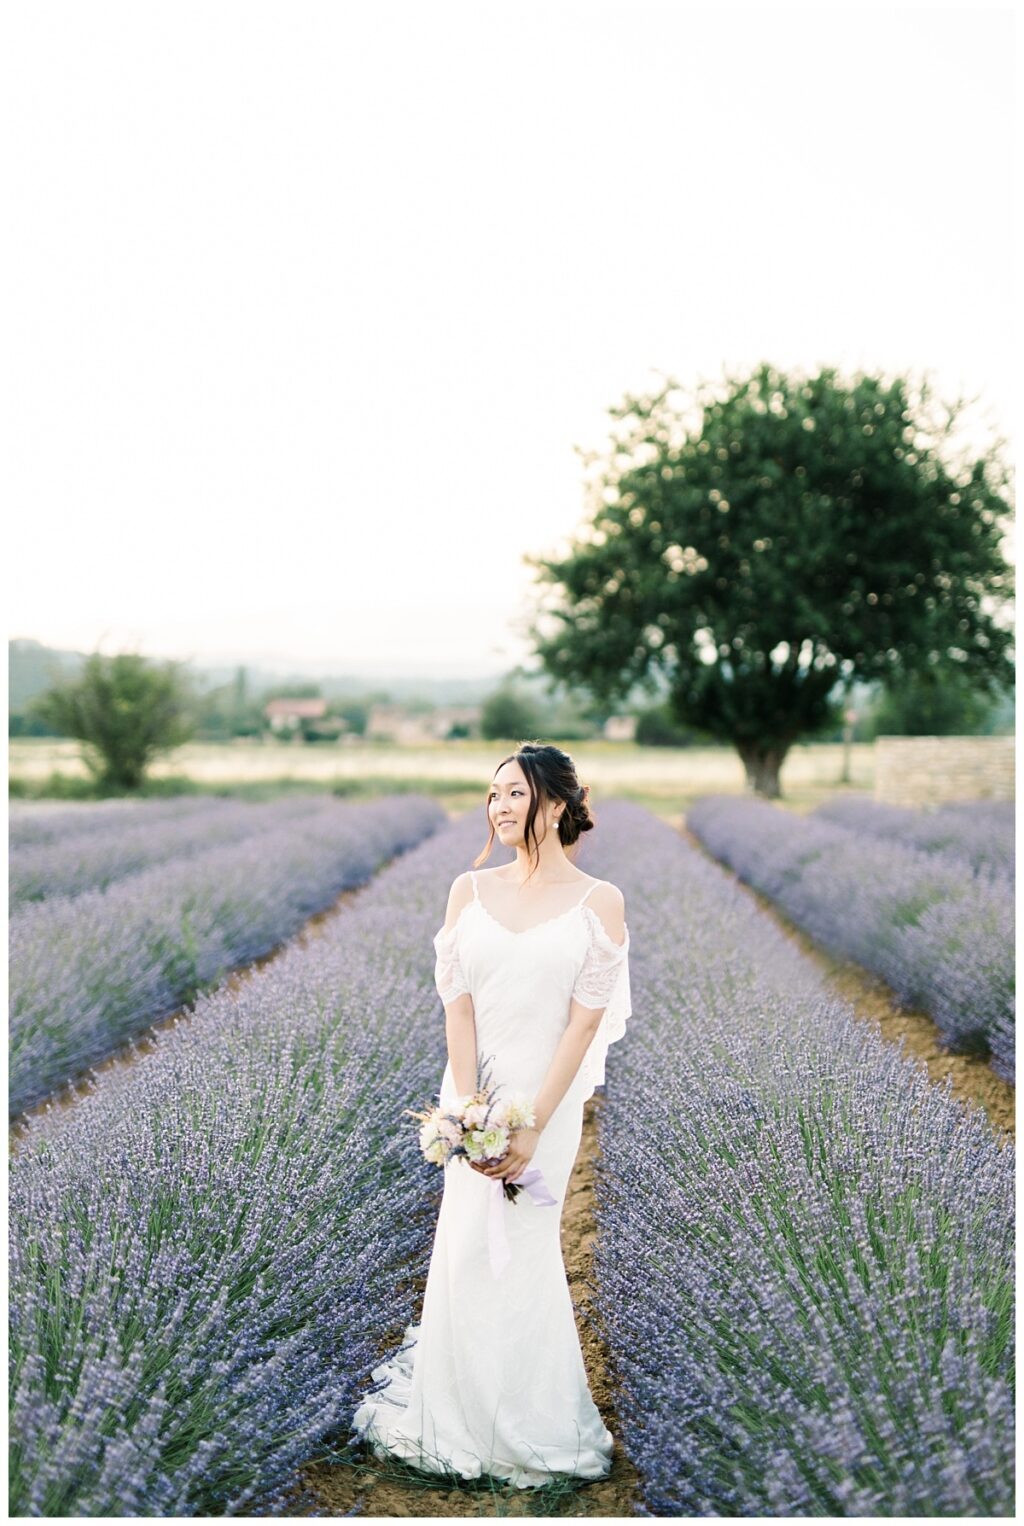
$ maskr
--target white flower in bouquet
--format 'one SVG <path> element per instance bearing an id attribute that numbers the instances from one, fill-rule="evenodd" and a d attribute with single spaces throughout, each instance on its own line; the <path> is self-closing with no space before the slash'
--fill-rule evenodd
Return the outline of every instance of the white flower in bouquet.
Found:
<path id="1" fill-rule="evenodd" d="M 433 1119 L 429 1119 L 421 1125 L 419 1133 L 419 1143 L 421 1151 L 430 1163 L 439 1165 L 444 1163 L 448 1152 L 448 1143 L 439 1130 L 438 1122 Z"/>
<path id="2" fill-rule="evenodd" d="M 522 1128 L 532 1128 L 535 1123 L 535 1114 L 531 1100 L 523 1093 L 517 1092 L 504 1105 L 504 1116 L 503 1121 L 509 1129 Z"/>
<path id="3" fill-rule="evenodd" d="M 498 1125 L 491 1125 L 487 1129 L 474 1131 L 480 1142 L 482 1152 L 485 1157 L 494 1160 L 500 1159 L 506 1152 L 509 1142 L 509 1133 L 505 1127 Z"/>

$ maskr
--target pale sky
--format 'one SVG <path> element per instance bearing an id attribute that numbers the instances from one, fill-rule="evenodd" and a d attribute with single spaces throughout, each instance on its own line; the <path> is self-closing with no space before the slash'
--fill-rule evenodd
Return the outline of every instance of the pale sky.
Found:
<path id="1" fill-rule="evenodd" d="M 252 3 L 31 3 L 7 15 L 5 98 L 9 509 L 9 633 L 60 646 L 212 660 L 291 661 L 444 676 L 494 671 L 530 657 L 517 631 L 532 603 L 524 553 L 553 551 L 585 514 L 582 466 L 572 447 L 604 444 L 610 406 L 668 372 L 686 386 L 759 363 L 928 372 L 948 396 L 979 393 L 979 435 L 1012 428 L 1013 11 L 893 3 L 798 8 L 646 3 Z"/>

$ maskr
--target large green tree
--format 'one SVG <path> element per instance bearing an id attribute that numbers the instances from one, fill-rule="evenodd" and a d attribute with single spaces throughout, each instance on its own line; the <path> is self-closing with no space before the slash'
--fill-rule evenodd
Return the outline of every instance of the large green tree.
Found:
<path id="1" fill-rule="evenodd" d="M 95 652 L 88 657 L 78 678 L 62 680 L 32 702 L 31 708 L 59 734 L 81 740 L 84 761 L 102 790 L 138 790 L 153 759 L 160 753 L 183 744 L 193 733 L 195 725 L 193 699 L 176 663 L 154 666 L 138 653 L 125 653 L 107 657 Z"/>
<path id="2" fill-rule="evenodd" d="M 545 668 L 565 685 L 585 685 L 606 703 L 621 700 L 638 684 L 649 689 L 659 670 L 677 718 L 736 746 L 753 789 L 777 797 L 780 767 L 792 742 L 835 723 L 837 706 L 852 683 L 922 671 L 955 671 L 992 693 L 1011 676 L 1011 633 L 999 616 L 1012 591 L 1012 573 L 1000 549 L 1009 510 L 1009 476 L 996 445 L 979 458 L 955 453 L 963 405 L 936 405 L 930 386 L 860 374 L 845 382 L 829 367 L 813 377 L 791 377 L 764 363 L 747 377 L 700 385 L 691 400 L 672 379 L 650 396 L 629 396 L 609 413 L 616 420 L 608 453 L 590 457 L 594 511 L 564 555 L 527 558 L 542 585 L 529 632 Z"/>

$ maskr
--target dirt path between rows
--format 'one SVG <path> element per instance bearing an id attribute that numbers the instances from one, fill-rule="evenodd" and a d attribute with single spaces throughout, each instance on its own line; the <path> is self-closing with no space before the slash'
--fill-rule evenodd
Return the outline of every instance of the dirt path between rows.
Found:
<path id="1" fill-rule="evenodd" d="M 434 1481 L 397 1461 L 363 1457 L 353 1461 L 341 1454 L 349 1435 L 326 1438 L 335 1455 L 307 1463 L 300 1471 L 300 1480 L 279 1514 L 310 1514 L 313 1507 L 321 1514 L 408 1518 L 460 1516 L 550 1516 L 596 1518 L 633 1517 L 639 1490 L 636 1474 L 616 1433 L 613 1375 L 594 1305 L 593 1249 L 596 1237 L 594 1178 L 599 1151 L 597 1117 L 603 1099 L 597 1094 L 585 1104 L 581 1144 L 567 1190 L 561 1221 L 561 1244 L 591 1393 L 614 1440 L 613 1464 L 608 1479 L 590 1483 L 559 1482 L 541 1489 L 519 1489 L 496 1480 L 458 1482 Z M 382 1361 L 401 1340 L 405 1323 L 397 1323 L 383 1333 L 377 1350 Z M 417 1283 L 414 1321 L 421 1317 L 424 1278 Z"/>
<path id="2" fill-rule="evenodd" d="M 686 841 L 740 886 L 794 944 L 822 970 L 835 994 L 850 1002 L 859 1018 L 877 1025 L 884 1040 L 896 1043 L 903 1036 L 905 1054 L 923 1063 L 931 1080 L 939 1085 L 949 1075 L 953 1095 L 968 1108 L 981 1107 L 997 1132 L 1002 1132 L 1004 1144 L 1015 1140 L 1015 1086 L 995 1074 L 988 1060 L 978 1056 L 952 1054 L 944 1045 L 935 1021 L 925 1013 L 901 1007 L 893 991 L 880 978 L 851 961 L 830 955 L 784 915 L 770 900 L 741 880 L 735 872 L 713 857 L 696 835 L 677 818 L 673 823 Z"/>

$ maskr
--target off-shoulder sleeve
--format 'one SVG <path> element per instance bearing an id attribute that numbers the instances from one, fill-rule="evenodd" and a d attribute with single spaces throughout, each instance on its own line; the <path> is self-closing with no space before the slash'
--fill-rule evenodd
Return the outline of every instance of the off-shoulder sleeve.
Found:
<path id="1" fill-rule="evenodd" d="M 624 939 L 621 945 L 614 942 L 605 930 L 598 915 L 589 907 L 584 907 L 589 931 L 589 946 L 581 969 L 573 988 L 573 998 L 585 1007 L 605 1008 L 598 1029 L 587 1049 L 581 1069 L 586 1077 L 584 1099 L 592 1094 L 595 1087 L 605 1083 L 605 1061 L 609 1045 L 625 1035 L 627 1021 L 632 1014 L 628 958 L 630 939 L 628 925 L 624 930 Z"/>
<path id="2" fill-rule="evenodd" d="M 434 975 L 435 984 L 442 1001 L 446 1005 L 461 995 L 470 992 L 459 958 L 458 945 L 458 923 L 450 929 L 441 928 L 433 939 L 436 956 Z"/>

